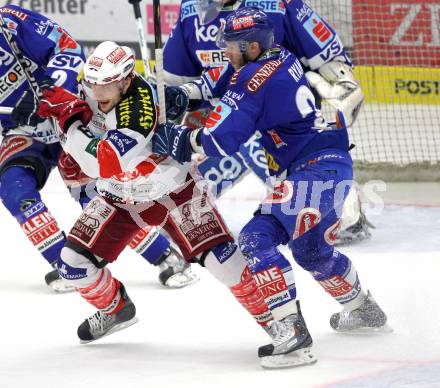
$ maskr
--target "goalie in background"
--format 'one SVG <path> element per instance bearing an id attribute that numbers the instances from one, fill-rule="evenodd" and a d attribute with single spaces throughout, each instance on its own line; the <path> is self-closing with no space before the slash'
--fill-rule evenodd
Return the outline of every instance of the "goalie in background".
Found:
<path id="1" fill-rule="evenodd" d="M 301 0 L 271 2 L 271 7 L 266 6 L 267 1 L 252 1 L 252 6 L 263 9 L 273 24 L 275 43 L 280 44 L 292 52 L 299 58 L 317 99 L 317 106 L 320 107 L 320 99 L 325 99 L 333 108 L 343 111 L 348 127 L 355 121 L 363 102 L 363 95 L 359 84 L 354 80 L 351 63 L 337 34 L 330 25 Z M 216 46 L 215 36 L 223 20 L 231 13 L 245 6 L 245 2 L 241 0 L 196 0 L 182 0 L 180 15 L 164 48 L 164 58 L 165 80 L 168 86 L 180 86 L 190 81 L 197 79 L 207 70 L 228 65 L 228 60 L 223 51 Z M 215 181 L 218 196 L 252 170 L 265 184 L 269 176 L 263 150 L 257 134 L 240 147 L 239 153 L 224 157 L 210 157 L 202 159 L 198 168 L 207 180 Z M 348 243 L 370 237 L 370 224 L 362 211 L 361 202 L 357 190 L 355 186 L 345 202 L 340 231 L 338 232 L 337 243 Z M 192 128 L 202 127 L 213 106 L 209 103 L 198 104 L 198 96 L 193 96 L 188 89 L 191 112 L 187 113 L 184 119 L 184 124 Z M 167 113 L 169 119 L 180 119 L 186 107 L 187 101 L 171 88 L 167 88 L 167 104 L 170 108 Z M 216 78 L 221 74 L 219 70 L 211 74 Z"/>

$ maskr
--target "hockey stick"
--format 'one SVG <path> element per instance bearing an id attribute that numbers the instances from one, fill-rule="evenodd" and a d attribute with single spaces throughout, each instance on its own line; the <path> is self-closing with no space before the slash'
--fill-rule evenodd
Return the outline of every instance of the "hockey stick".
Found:
<path id="1" fill-rule="evenodd" d="M 166 115 L 165 92 L 164 74 L 163 63 L 163 54 L 161 32 L 160 7 L 160 0 L 153 0 L 154 31 L 155 41 L 155 57 L 156 81 L 158 98 L 159 106 L 159 124 L 162 124 L 166 122 Z"/>
<path id="2" fill-rule="evenodd" d="M 8 107 L 0 106 L 0 114 L 11 114 L 14 108 L 10 107 Z"/>
<path id="3" fill-rule="evenodd" d="M 140 49 L 142 59 L 144 67 L 144 73 L 147 81 L 155 83 L 155 80 L 151 72 L 150 68 L 148 52 L 146 40 L 144 32 L 142 17 L 140 8 L 140 4 L 141 0 L 128 0 L 129 3 L 132 4 L 135 18 L 136 19 L 137 27 L 138 38 Z"/>

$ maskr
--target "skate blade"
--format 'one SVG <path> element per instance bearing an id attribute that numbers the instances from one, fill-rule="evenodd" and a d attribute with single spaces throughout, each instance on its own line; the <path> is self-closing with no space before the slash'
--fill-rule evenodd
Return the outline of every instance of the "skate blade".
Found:
<path id="1" fill-rule="evenodd" d="M 392 327 L 390 325 L 386 324 L 380 327 L 365 327 L 348 330 L 335 330 L 336 332 L 341 334 L 356 335 L 369 335 L 384 334 L 391 333 L 394 331 Z"/>
<path id="2" fill-rule="evenodd" d="M 263 368 L 270 369 L 290 368 L 305 365 L 309 365 L 317 362 L 317 358 L 312 352 L 310 347 L 306 348 L 300 349 L 299 350 L 284 354 L 269 356 L 262 357 L 260 363 Z"/>
<path id="3" fill-rule="evenodd" d="M 199 281 L 199 277 L 190 270 L 188 270 L 181 273 L 177 273 L 171 276 L 165 283 L 165 287 L 170 288 L 177 289 L 185 287 L 195 283 Z"/>
<path id="4" fill-rule="evenodd" d="M 99 337 L 95 338 L 91 340 L 81 340 L 80 338 L 80 344 L 86 344 L 103 338 L 109 335 L 127 328 L 133 325 L 139 321 L 138 317 L 134 317 L 130 320 L 116 325 L 115 326 L 103 335 Z"/>
<path id="5" fill-rule="evenodd" d="M 54 291 L 58 293 L 67 293 L 75 291 L 76 289 L 75 287 L 68 285 L 61 279 L 57 279 L 49 284 L 48 286 Z"/>

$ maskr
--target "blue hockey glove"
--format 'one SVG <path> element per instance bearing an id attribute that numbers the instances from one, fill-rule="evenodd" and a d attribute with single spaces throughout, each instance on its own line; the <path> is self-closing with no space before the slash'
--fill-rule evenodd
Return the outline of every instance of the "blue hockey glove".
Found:
<path id="1" fill-rule="evenodd" d="M 26 125 L 34 127 L 39 123 L 43 122 L 45 119 L 39 117 L 37 113 L 38 107 L 38 102 L 32 90 L 28 88 L 28 90 L 24 92 L 22 96 L 13 110 L 11 114 L 11 120 L 15 122 L 16 124 L 21 126 Z M 53 85 L 53 81 L 48 78 L 44 78 L 43 80 L 39 82 L 40 87 L 43 91 L 43 89 Z"/>
<path id="2" fill-rule="evenodd" d="M 19 126 L 27 125 L 35 127 L 39 123 L 45 121 L 37 115 L 38 103 L 35 97 L 33 92 L 31 90 L 27 90 L 22 96 L 18 103 L 13 110 L 11 114 L 11 120 L 15 122 Z"/>
<path id="3" fill-rule="evenodd" d="M 172 122 L 168 122 L 160 125 L 153 137 L 152 144 L 152 149 L 154 153 L 168 155 L 180 163 L 182 163 L 191 161 L 192 149 L 190 141 L 190 137 L 191 129 L 187 127 L 173 124 Z"/>
<path id="4" fill-rule="evenodd" d="M 178 87 L 166 87 L 165 91 L 166 111 L 167 119 L 172 120 L 176 119 L 186 112 L 189 104 L 189 98 L 186 92 L 182 89 Z"/>

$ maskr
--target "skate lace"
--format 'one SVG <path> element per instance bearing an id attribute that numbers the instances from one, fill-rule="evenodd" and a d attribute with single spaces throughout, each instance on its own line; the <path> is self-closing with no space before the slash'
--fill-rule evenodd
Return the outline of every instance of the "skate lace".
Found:
<path id="1" fill-rule="evenodd" d="M 113 320 L 113 317 L 109 315 L 105 314 L 100 311 L 97 311 L 94 315 L 89 318 L 88 319 L 90 329 L 92 333 L 97 333 L 95 332 L 101 333 L 105 331 Z"/>
<path id="2" fill-rule="evenodd" d="M 278 322 L 276 321 L 272 321 L 270 322 L 269 322 L 265 329 L 268 334 L 271 338 L 271 339 L 275 339 L 277 335 L 278 331 Z"/>
<path id="3" fill-rule="evenodd" d="M 278 322 L 274 322 L 275 328 L 272 330 L 276 330 L 276 335 L 273 341 L 273 346 L 278 346 L 296 335 L 296 332 L 294 324 L 296 320 L 296 315 L 292 315 L 287 317 L 283 320 Z"/>
<path id="4" fill-rule="evenodd" d="M 340 314 L 340 318 L 338 324 L 339 328 L 351 328 L 356 327 L 363 323 L 361 318 L 356 312 L 352 311 L 342 311 Z"/>

